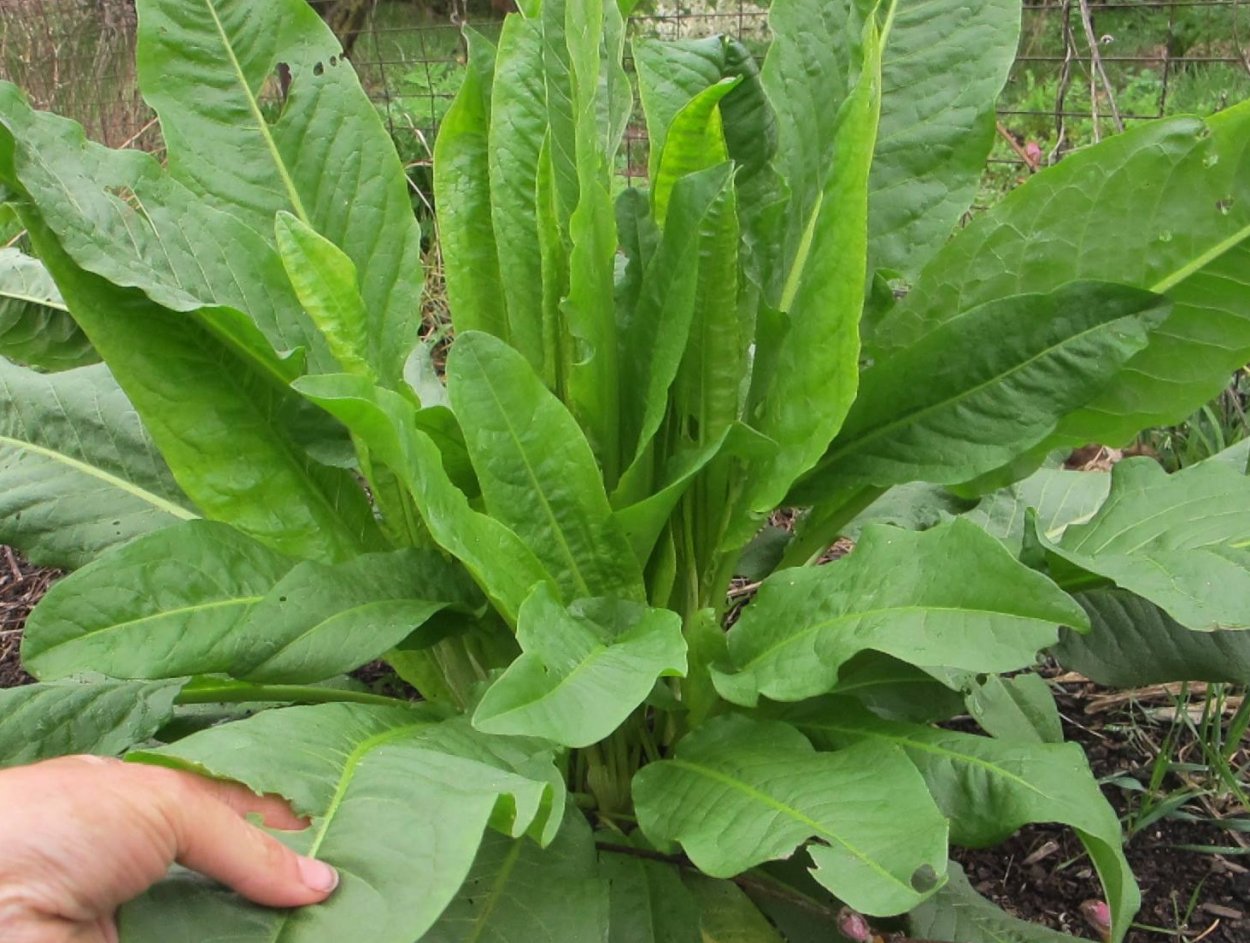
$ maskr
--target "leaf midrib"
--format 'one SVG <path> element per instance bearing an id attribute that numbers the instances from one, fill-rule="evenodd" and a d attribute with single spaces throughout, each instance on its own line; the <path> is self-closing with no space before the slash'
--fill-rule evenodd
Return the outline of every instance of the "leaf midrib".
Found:
<path id="1" fill-rule="evenodd" d="M 348 755 L 334 793 L 324 814 L 316 826 L 312 842 L 306 854 L 307 858 L 316 858 L 332 823 L 344 801 L 360 764 L 368 753 L 415 730 L 425 727 L 428 723 L 417 723 L 394 728 L 371 736 L 361 741 Z M 294 911 L 288 911 L 278 916 L 269 943 L 278 943 L 282 936 Z"/>
<path id="2" fill-rule="evenodd" d="M 751 670 L 763 659 L 771 655 L 776 651 L 796 641 L 833 627 L 842 622 L 868 618 L 893 613 L 950 613 L 982 615 L 992 617 L 1005 617 L 1030 622 L 1050 624 L 1051 620 L 1027 615 L 980 608 L 963 608 L 951 606 L 926 606 L 911 604 L 910 605 L 888 606 L 866 610 L 858 610 L 815 622 L 810 626 L 773 644 L 739 667 L 740 672 Z M 1053 623 L 1058 625 L 1061 620 Z"/>
<path id="3" fill-rule="evenodd" d="M 199 515 L 111 473 L 61 452 L 23 440 L 0 434 L 0 446 L 7 446 L 37 454 L 104 482 L 181 520 L 191 520 L 198 519 Z"/>
<path id="4" fill-rule="evenodd" d="M 864 452 L 865 445 L 885 436 L 898 439 L 896 431 L 899 427 L 913 426 L 922 423 L 923 419 L 931 413 L 950 408 L 983 392 L 988 388 L 999 385 L 1067 346 L 1081 341 L 1091 335 L 1108 330 L 1115 324 L 1124 319 L 1138 316 L 1144 312 L 1138 310 L 1111 320 L 1101 322 L 1075 334 L 1068 335 L 1056 343 L 1047 346 L 1033 355 L 969 388 L 960 391 L 937 402 L 880 425 L 874 425 L 872 429 L 848 441 L 839 449 L 831 450 L 820 463 L 825 466 L 832 465 L 848 453 Z"/>
<path id="5" fill-rule="evenodd" d="M 583 574 L 562 527 L 554 512 L 546 492 L 541 486 L 536 472 L 530 460 L 529 452 L 513 424 L 494 383 L 494 378 L 485 367 L 477 351 L 469 347 L 467 354 L 473 357 L 478 373 L 486 381 L 482 385 L 487 389 L 509 437 L 512 441 L 533 489 L 533 493 L 547 518 L 568 565 L 568 571 L 575 580 L 580 591 L 579 595 L 588 597 L 593 595 Z M 540 403 L 536 408 L 542 408 Z"/>
<path id="6" fill-rule="evenodd" d="M 830 829 L 793 806 L 783 802 L 739 779 L 712 768 L 678 757 L 667 760 L 675 766 L 706 777 L 741 792 L 749 799 L 766 806 L 810 828 L 816 836 L 836 842 L 869 868 L 897 886 L 904 888 L 911 897 L 917 896 L 914 888 L 891 873 L 868 854 Z"/>
<path id="7" fill-rule="evenodd" d="M 871 729 L 858 728 L 854 726 L 843 726 L 833 722 L 811 721 L 800 721 L 796 725 L 800 730 L 805 729 L 843 733 L 858 737 L 866 737 L 883 740 L 900 745 L 903 749 L 912 748 L 983 769 L 1047 800 L 1054 801 L 1054 797 L 1048 795 L 1023 778 L 990 761 L 969 753 L 962 752 L 934 743 L 901 734 L 893 734 Z"/>
<path id="8" fill-rule="evenodd" d="M 223 48 L 233 70 L 240 89 L 247 103 L 258 131 L 270 155 L 292 208 L 299 219 L 311 228 L 311 223 L 302 203 L 301 199 L 260 108 L 259 103 L 251 89 L 229 38 L 220 19 L 214 0 L 203 0 L 206 9 L 211 17 Z"/>
<path id="9" fill-rule="evenodd" d="M 519 857 L 523 845 L 521 840 L 514 840 L 497 875 L 497 879 L 491 888 L 486 901 L 465 938 L 463 943 L 477 943 L 485 930 L 490 918 L 499 902 Z"/>
<path id="10" fill-rule="evenodd" d="M 107 634 L 156 621 L 236 606 L 249 607 L 261 601 L 265 597 L 257 596 L 239 596 L 170 609 L 166 609 L 133 619 L 126 620 L 99 627 L 56 643 L 29 656 L 32 662 L 62 647 L 90 640 L 95 640 Z"/>
<path id="11" fill-rule="evenodd" d="M 1149 290 L 1158 294 L 1165 294 L 1178 285 L 1245 241 L 1250 238 L 1250 222 L 1240 229 L 1196 256 L 1192 260 L 1152 285 Z"/>
<path id="12" fill-rule="evenodd" d="M 260 662 L 249 667 L 246 674 L 252 676 L 268 668 L 278 659 L 292 648 L 311 636 L 324 630 L 327 625 L 337 620 L 357 616 L 361 613 L 393 605 L 412 606 L 424 605 L 432 608 L 429 618 L 440 609 L 448 607 L 451 603 L 433 601 L 410 597 L 405 598 L 382 598 L 365 601 L 336 610 L 312 623 L 297 634 L 284 642 Z M 413 630 L 419 627 L 414 625 Z"/>
<path id="13" fill-rule="evenodd" d="M 68 312 L 68 307 L 63 301 L 37 296 L 33 294 L 27 294 L 14 290 L 0 290 L 0 298 L 34 305 L 64 312 Z"/>
<path id="14" fill-rule="evenodd" d="M 577 675 L 600 665 L 606 657 L 615 654 L 628 656 L 635 666 L 640 664 L 650 673 L 650 664 L 642 657 L 631 652 L 629 643 L 605 645 L 596 641 L 594 648 L 563 677 L 558 679 L 554 685 L 537 696 L 482 719 L 485 723 L 532 709 L 556 696 L 559 692 L 572 682 Z M 541 664 L 550 666 L 550 661 L 535 653 L 533 657 Z M 656 671 L 664 670 L 662 664 Z"/>
<path id="15" fill-rule="evenodd" d="M 1072 553 L 1091 558 L 1107 550 L 1111 545 L 1125 537 L 1130 531 L 1145 527 L 1165 516 L 1180 512 L 1193 505 L 1219 501 L 1229 495 L 1213 495 L 1208 493 L 1174 503 L 1117 529 L 1105 537 L 1104 542 L 1095 548 L 1087 549 L 1085 545 L 1098 533 L 1094 530 L 1081 535 L 1080 542 L 1069 548 L 1063 548 Z M 1132 555 L 1156 540 L 1166 531 L 1167 527 L 1156 527 L 1154 532 L 1147 538 L 1132 546 L 1112 549 L 1110 553 L 1120 556 Z M 1205 516 L 1203 520 L 1246 513 L 1244 508 L 1236 508 Z M 1214 540 L 1200 546 L 1217 545 L 1236 540 L 1238 536 L 1234 535 L 1221 540 Z M 1193 519 L 1186 514 L 1182 519 L 1187 523 Z"/>

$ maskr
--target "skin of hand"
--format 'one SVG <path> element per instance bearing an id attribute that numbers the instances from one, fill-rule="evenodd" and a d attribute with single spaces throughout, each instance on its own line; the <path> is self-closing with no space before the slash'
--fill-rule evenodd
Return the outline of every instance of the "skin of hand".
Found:
<path id="1" fill-rule="evenodd" d="M 115 909 L 162 879 L 173 861 L 220 881 L 260 905 L 294 907 L 323 902 L 338 884 L 338 873 L 326 863 L 298 855 L 243 817 L 256 812 L 270 828 L 301 829 L 309 823 L 295 816 L 279 797 L 257 796 L 239 784 L 211 780 L 171 769 L 91 756 L 70 756 L 0 771 L 0 937 L 8 943 L 116 943 L 118 936 L 114 920 Z"/>

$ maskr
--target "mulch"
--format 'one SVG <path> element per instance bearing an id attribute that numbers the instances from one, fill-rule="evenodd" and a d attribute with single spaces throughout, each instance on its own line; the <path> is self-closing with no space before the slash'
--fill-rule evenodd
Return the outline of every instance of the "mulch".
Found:
<path id="1" fill-rule="evenodd" d="M 1128 943 L 1250 943 L 1250 832 L 1244 835 L 1206 823 L 1163 817 L 1132 836 L 1125 849 L 1143 892 L 1144 904 Z M 976 890 L 1017 916 L 1088 940 L 1098 936 L 1080 915 L 1080 903 L 1101 896 L 1097 878 L 1080 843 L 1068 828 L 1041 825 L 1027 827 L 1004 843 L 988 849 L 955 851 Z M 1073 674 L 1060 675 L 1056 669 L 1052 680 L 1068 738 L 1083 745 L 1096 776 L 1104 778 L 1120 776 L 1148 782 L 1155 755 L 1151 749 L 1164 736 L 1158 727 L 1149 728 L 1149 714 L 1142 704 L 1174 703 L 1173 691 L 1109 692 Z M 0 547 L 0 689 L 33 682 L 21 668 L 19 654 L 20 633 L 30 610 L 60 573 L 30 564 L 7 547 Z M 1103 789 L 1124 821 L 1136 810 L 1143 794 L 1109 785 Z M 380 662 L 357 672 L 359 679 L 379 685 L 395 682 Z M 1247 815 L 1247 810 L 1228 804 L 1221 807 L 1208 800 L 1203 816 Z M 1226 848 L 1234 854 L 1185 850 L 1185 846 Z M 1165 790 L 1186 786 L 1171 773 L 1162 785 Z"/>
<path id="2" fill-rule="evenodd" d="M 19 652 L 21 633 L 29 612 L 55 579 L 61 575 L 59 571 L 30 564 L 8 547 L 0 547 L 0 688 L 8 688 L 30 683 L 34 681 L 21 667 Z"/>

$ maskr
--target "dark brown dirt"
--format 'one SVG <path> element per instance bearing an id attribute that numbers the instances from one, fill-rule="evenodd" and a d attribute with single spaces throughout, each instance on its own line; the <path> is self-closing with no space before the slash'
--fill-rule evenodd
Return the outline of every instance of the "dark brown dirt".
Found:
<path id="1" fill-rule="evenodd" d="M 1241 834 L 1212 824 L 1164 817 L 1133 835 L 1127 846 L 1128 858 L 1142 887 L 1144 904 L 1128 943 L 1250 943 L 1250 833 Z M 1033 825 L 1003 844 L 987 849 L 955 852 L 976 889 L 1019 917 L 1093 941 L 1098 935 L 1082 918 L 1079 904 L 1102 894 L 1085 851 L 1069 829 Z M 1142 707 L 1173 702 L 1174 693 L 1159 689 L 1114 695 L 1074 675 L 1062 675 L 1053 679 L 1068 738 L 1082 744 L 1098 777 L 1126 776 L 1147 783 L 1157 747 L 1167 728 L 1150 727 Z M 33 681 L 21 668 L 17 649 L 26 615 L 60 572 L 31 565 L 8 548 L 0 547 L 0 689 Z M 381 662 L 361 668 L 353 675 L 385 693 L 400 696 L 410 693 Z M 1206 819 L 1250 815 L 1249 811 L 1209 797 L 1184 807 Z M 1103 789 L 1124 821 L 1139 811 L 1142 793 L 1108 785 Z M 1161 786 L 1164 792 L 1194 785 L 1170 773 Z M 1224 854 L 1186 850 L 1179 846 L 1203 846 L 1230 849 Z M 1245 747 L 1233 757 L 1234 764 L 1248 764 Z M 1180 761 L 1191 744 L 1180 744 Z"/>
<path id="2" fill-rule="evenodd" d="M 1213 823 L 1218 816 L 1247 818 L 1247 811 L 1229 800 L 1208 796 L 1184 804 L 1182 811 L 1210 821 L 1192 822 L 1167 815 L 1131 835 L 1125 852 L 1142 890 L 1143 905 L 1127 943 L 1199 943 L 1248 943 L 1250 934 L 1250 836 Z M 1058 826 L 1030 826 L 995 848 L 956 851 L 975 889 L 1018 917 L 1087 939 L 1099 938 L 1080 913 L 1080 904 L 1102 893 L 1088 856 L 1072 831 Z M 1131 778 L 1148 785 L 1158 746 L 1169 724 L 1149 723 L 1148 716 L 1175 703 L 1175 690 L 1161 686 L 1130 694 L 1112 694 L 1071 673 L 1053 680 L 1067 738 L 1083 745 L 1097 778 Z M 1107 784 L 1103 790 L 1124 823 L 1141 814 L 1144 793 Z M 1169 772 L 1160 786 L 1164 794 L 1199 785 Z M 1196 744 L 1180 742 L 1173 755 L 1179 760 L 1195 759 Z M 1192 847 L 1229 849 L 1223 854 L 1186 849 Z M 1246 764 L 1245 744 L 1232 762 Z"/>
<path id="3" fill-rule="evenodd" d="M 30 683 L 34 680 L 21 669 L 19 651 L 21 633 L 30 610 L 60 573 L 56 570 L 34 566 L 6 547 L 0 547 L 0 689 Z"/>

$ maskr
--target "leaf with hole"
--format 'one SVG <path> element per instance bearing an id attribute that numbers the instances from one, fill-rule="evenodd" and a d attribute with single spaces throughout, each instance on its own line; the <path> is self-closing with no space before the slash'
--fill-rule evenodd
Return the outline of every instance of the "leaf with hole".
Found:
<path id="1" fill-rule="evenodd" d="M 943 883 L 947 826 L 914 767 L 895 746 L 866 745 L 832 753 L 817 753 L 803 735 L 787 724 L 733 715 L 714 719 L 680 742 L 672 758 L 645 766 L 634 778 L 633 792 L 641 828 L 652 842 L 679 842 L 700 870 L 713 877 L 731 877 L 763 862 L 787 857 L 804 843 L 815 865 L 814 877 L 851 906 L 871 914 L 902 913 L 919 903 Z"/>

